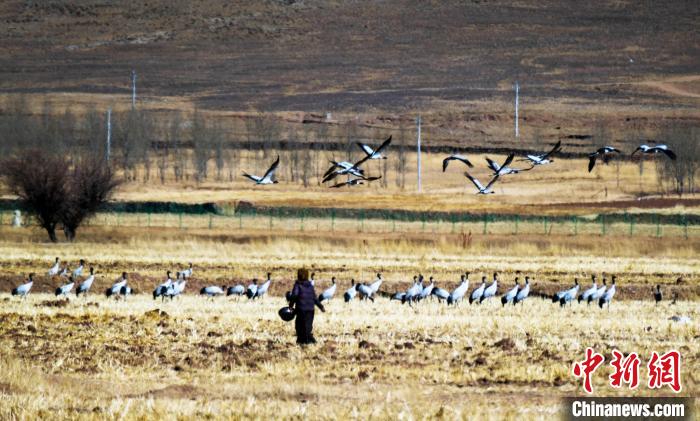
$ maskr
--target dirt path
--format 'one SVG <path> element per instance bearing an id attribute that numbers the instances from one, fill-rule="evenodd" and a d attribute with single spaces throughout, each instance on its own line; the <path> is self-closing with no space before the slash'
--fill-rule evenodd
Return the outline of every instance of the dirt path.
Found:
<path id="1" fill-rule="evenodd" d="M 666 92 L 673 95 L 696 98 L 700 98 L 700 93 L 690 91 L 686 85 L 692 82 L 696 82 L 700 81 L 700 75 L 691 75 L 687 76 L 668 79 L 661 81 L 651 81 L 641 82 L 640 85 L 646 86 Z M 697 87 L 700 91 L 700 84 L 690 85 Z"/>

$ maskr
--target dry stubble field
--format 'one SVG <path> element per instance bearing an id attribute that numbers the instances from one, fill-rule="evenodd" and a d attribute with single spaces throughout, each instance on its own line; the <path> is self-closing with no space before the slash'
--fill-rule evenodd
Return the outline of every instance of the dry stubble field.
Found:
<path id="1" fill-rule="evenodd" d="M 344 233 L 243 231 L 118 228 L 93 225 L 84 229 L 76 243 L 45 244 L 40 230 L 0 228 L 0 266 L 5 274 L 0 302 L 0 418 L 110 419 L 187 418 L 427 418 L 520 417 L 550 419 L 560 410 L 560 397 L 582 394 L 580 382 L 570 375 L 572 361 L 582 359 L 586 345 L 609 357 L 613 349 L 647 355 L 652 351 L 680 350 L 683 356 L 683 396 L 697 396 L 699 319 L 697 239 L 640 237 L 476 235 L 466 249 L 457 235 L 403 234 L 399 236 Z M 380 298 L 374 303 L 332 301 L 316 321 L 319 344 L 302 350 L 294 344 L 293 327 L 279 320 L 275 311 L 284 304 L 281 296 L 290 286 L 294 269 L 304 264 L 317 271 L 319 290 L 329 285 L 330 275 L 339 276 L 339 292 L 347 289 L 350 277 L 368 282 L 377 270 L 386 274 L 385 293 L 404 288 L 414 272 L 434 275 L 441 287 L 453 289 L 462 270 L 472 270 L 472 287 L 483 274 L 502 271 L 500 292 L 511 286 L 517 269 L 534 276 L 533 295 L 522 306 L 502 308 L 497 300 L 478 306 L 447 307 L 431 301 L 412 308 Z M 72 263 L 83 257 L 100 272 L 91 297 L 64 302 L 48 294 L 61 281 L 40 276 L 35 285 L 37 293 L 22 301 L 6 293 L 28 271 L 44 273 L 55 254 Z M 587 286 L 590 272 L 619 274 L 619 291 L 609 311 L 577 304 L 564 310 L 536 295 L 562 289 L 577 275 Z M 221 298 L 211 301 L 194 295 L 201 285 L 243 283 L 273 270 L 271 296 L 257 302 Z M 168 269 L 178 270 L 191 260 L 196 272 L 185 296 L 174 302 L 153 301 L 149 295 Z M 138 294 L 125 301 L 109 301 L 100 293 L 123 270 L 128 271 Z M 650 286 L 661 282 L 668 297 L 673 290 L 679 293 L 679 303 L 653 306 Z M 598 395 L 627 394 L 607 386 L 608 368 L 601 368 L 594 379 Z M 688 315 L 693 322 L 680 324 L 667 320 L 674 315 Z M 651 394 L 644 386 L 632 393 Z"/>
<path id="2" fill-rule="evenodd" d="M 494 301 L 481 306 L 446 307 L 435 303 L 423 303 L 414 309 L 381 299 L 374 303 L 356 302 L 347 305 L 337 300 L 329 304 L 327 313 L 317 315 L 316 332 L 321 344 L 303 349 L 294 345 L 291 326 L 275 317 L 283 299 L 273 296 L 258 302 L 236 302 L 222 298 L 212 302 L 190 295 L 172 303 L 155 303 L 144 294 L 120 303 L 97 297 L 73 301 L 65 307 L 53 308 L 41 303 L 54 300 L 48 295 L 36 295 L 23 302 L 3 298 L 1 315 L 2 348 L 0 377 L 2 418 L 106 418 L 119 419 L 195 417 L 268 418 L 427 418 L 520 417 L 550 419 L 559 411 L 559 397 L 582 394 L 579 384 L 570 374 L 572 361 L 581 359 L 585 346 L 591 346 L 609 358 L 613 349 L 647 355 L 654 350 L 679 349 L 683 355 L 683 395 L 697 395 L 698 350 L 694 345 L 700 336 L 696 323 L 681 325 L 665 320 L 669 314 L 680 312 L 696 320 L 700 315 L 696 304 L 687 302 L 655 308 L 651 302 L 628 302 L 605 311 L 581 305 L 561 310 L 538 298 L 529 299 L 522 308 L 502 307 Z M 608 368 L 600 369 L 594 381 L 599 395 L 627 394 L 607 387 Z M 643 386 L 635 394 L 651 394 Z"/>

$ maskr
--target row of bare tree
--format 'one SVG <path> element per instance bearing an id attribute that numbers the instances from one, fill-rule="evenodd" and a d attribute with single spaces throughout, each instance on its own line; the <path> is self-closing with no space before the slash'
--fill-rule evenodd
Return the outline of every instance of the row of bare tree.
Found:
<path id="1" fill-rule="evenodd" d="M 162 183 L 192 180 L 199 182 L 210 180 L 231 181 L 243 170 L 254 172 L 264 171 L 277 154 L 282 155 L 285 164 L 285 179 L 308 186 L 320 184 L 329 159 L 356 161 L 364 154 L 357 146 L 357 142 L 379 143 L 388 134 L 379 129 L 361 133 L 355 120 L 329 128 L 328 124 L 285 125 L 276 117 L 262 113 L 243 120 L 239 132 L 231 121 L 206 117 L 202 112 L 162 114 L 148 111 L 132 110 L 112 114 L 110 150 L 107 154 L 107 116 L 91 111 L 79 116 L 68 111 L 57 112 L 46 105 L 40 114 L 33 114 L 26 103 L 17 100 L 0 117 L 0 153 L 7 155 L 22 149 L 45 149 L 68 156 L 86 152 L 96 156 L 109 156 L 110 165 L 119 170 L 126 182 L 140 181 L 150 182 L 154 176 Z M 394 138 L 394 147 L 397 151 L 396 159 L 392 159 L 396 185 L 404 188 L 408 169 L 406 147 L 411 134 L 404 127 Z M 382 161 L 381 165 L 373 165 L 370 171 L 382 176 L 381 185 L 388 186 L 390 165 Z M 328 142 L 331 132 L 336 141 Z M 338 143 L 343 144 L 342 149 L 338 151 Z"/>

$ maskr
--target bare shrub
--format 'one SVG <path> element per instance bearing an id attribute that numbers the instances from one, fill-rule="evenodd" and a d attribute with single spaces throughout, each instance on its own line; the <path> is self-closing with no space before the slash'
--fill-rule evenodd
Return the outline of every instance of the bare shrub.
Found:
<path id="1" fill-rule="evenodd" d="M 63 226 L 67 239 L 73 240 L 77 230 L 81 223 L 96 212 L 102 204 L 106 202 L 119 183 L 105 161 L 92 155 L 81 157 L 71 166 L 66 156 L 53 153 L 45 149 L 25 149 L 5 159 L 2 163 L 1 173 L 12 193 L 18 196 L 21 206 L 36 218 L 39 225 L 46 230 L 50 240 L 56 242 L 56 229 L 60 222 Z"/>

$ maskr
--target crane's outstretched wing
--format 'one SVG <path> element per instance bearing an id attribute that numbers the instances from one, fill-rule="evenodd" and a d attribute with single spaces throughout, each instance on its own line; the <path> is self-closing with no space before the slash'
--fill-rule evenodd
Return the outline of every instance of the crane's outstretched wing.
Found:
<path id="1" fill-rule="evenodd" d="M 391 135 L 373 152 L 378 153 L 379 153 L 386 147 L 390 144 L 392 140 L 392 136 Z"/>
<path id="2" fill-rule="evenodd" d="M 476 186 L 479 191 L 484 190 L 484 189 L 483 185 L 479 182 L 479 180 L 473 177 L 467 172 L 464 172 L 465 176 Z"/>
<path id="3" fill-rule="evenodd" d="M 590 154 L 589 157 L 588 172 L 591 172 L 595 165 L 598 154 L 596 153 L 592 154 Z"/>
<path id="4" fill-rule="evenodd" d="M 499 164 L 487 157 L 487 158 L 484 159 L 487 161 L 488 167 L 494 171 L 496 174 L 500 169 L 500 168 Z"/>
<path id="5" fill-rule="evenodd" d="M 470 168 L 473 168 L 473 164 L 466 158 L 460 155 L 454 154 L 449 156 L 443 160 L 443 172 L 445 172 L 450 161 L 455 160 L 457 160 L 465 164 Z"/>
<path id="6" fill-rule="evenodd" d="M 508 155 L 508 156 L 504 162 L 502 166 L 503 167 L 507 167 L 513 160 L 515 155 L 516 154 L 512 153 Z"/>
<path id="7" fill-rule="evenodd" d="M 280 161 L 280 159 L 279 154 L 276 160 L 267 171 L 262 178 L 265 179 L 271 180 L 271 179 L 274 175 L 274 173 L 278 166 Z"/>
<path id="8" fill-rule="evenodd" d="M 262 179 L 261 178 L 253 175 L 251 175 L 245 172 L 243 172 L 242 175 L 257 183 L 258 182 Z"/>
<path id="9" fill-rule="evenodd" d="M 493 177 L 487 185 L 486 188 L 487 191 L 498 179 L 500 177 L 497 175 Z"/>
<path id="10" fill-rule="evenodd" d="M 542 159 L 546 159 L 547 158 L 553 154 L 561 150 L 561 140 L 559 140 L 549 152 L 543 155 L 542 154 Z"/>

